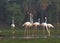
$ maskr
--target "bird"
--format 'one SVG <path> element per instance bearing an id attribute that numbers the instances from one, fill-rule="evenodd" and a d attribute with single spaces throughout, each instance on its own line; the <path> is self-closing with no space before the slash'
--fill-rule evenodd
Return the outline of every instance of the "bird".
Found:
<path id="1" fill-rule="evenodd" d="M 42 24 L 41 22 L 41 25 L 43 29 L 43 34 L 44 36 L 45 28 L 47 28 L 47 32 L 48 30 L 49 29 L 45 26 L 47 26 L 47 23 L 43 22 Z"/>
<path id="2" fill-rule="evenodd" d="M 47 24 L 48 32 L 48 36 L 50 36 L 50 32 L 51 34 L 50 29 L 50 28 L 54 28 L 54 26 L 52 24 L 48 23 Z M 47 17 L 45 17 L 46 21 L 47 23 Z"/>
<path id="3" fill-rule="evenodd" d="M 14 28 L 15 26 L 14 21 L 14 17 L 12 17 L 12 22 L 11 27 Z"/>
<path id="4" fill-rule="evenodd" d="M 45 17 L 45 22 L 44 22 L 41 24 L 44 28 L 45 26 L 48 33 L 48 36 L 50 36 L 50 28 L 54 28 L 54 26 L 52 24 L 48 23 L 47 22 L 47 17 Z M 43 29 L 43 34 L 45 30 L 46 29 Z"/>
<path id="5" fill-rule="evenodd" d="M 33 30 L 33 37 L 36 32 L 36 37 L 37 35 L 37 29 L 39 25 L 40 27 L 40 19 L 38 19 L 38 22 L 34 22 L 33 25 L 34 29 Z"/>
<path id="6" fill-rule="evenodd" d="M 40 19 L 38 19 L 38 22 L 34 22 L 33 25 L 35 26 L 39 26 L 40 24 Z"/>
<path id="7" fill-rule="evenodd" d="M 47 17 L 45 17 L 45 23 L 47 23 L 47 27 L 51 28 L 55 28 L 54 27 L 52 24 L 48 23 L 47 22 Z"/>
<path id="8" fill-rule="evenodd" d="M 32 28 L 33 22 L 33 18 L 32 20 L 33 16 L 30 12 L 29 16 L 30 14 L 30 22 L 26 22 L 21 26 L 25 27 L 24 35 L 24 37 L 26 32 L 27 36 L 28 38 L 28 32 L 30 31 L 28 31 L 31 26 Z"/>
<path id="9" fill-rule="evenodd" d="M 12 31 L 12 38 L 15 38 L 15 35 L 14 37 L 15 34 L 14 26 L 15 27 L 14 21 L 14 17 L 12 17 L 12 25 L 11 23 Z"/>
<path id="10" fill-rule="evenodd" d="M 42 22 L 41 25 L 43 28 L 43 36 L 44 34 L 45 28 L 47 25 L 47 21 L 45 16 L 45 22 Z M 48 27 L 47 30 L 48 32 Z"/>
<path id="11" fill-rule="evenodd" d="M 10 26 L 14 28 L 15 26 L 15 24 L 10 24 L 12 25 Z"/>

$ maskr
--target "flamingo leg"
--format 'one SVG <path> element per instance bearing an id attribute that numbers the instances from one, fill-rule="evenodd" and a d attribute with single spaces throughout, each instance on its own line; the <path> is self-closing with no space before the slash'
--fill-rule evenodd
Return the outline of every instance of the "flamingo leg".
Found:
<path id="1" fill-rule="evenodd" d="M 15 31 L 13 26 L 12 29 L 12 38 L 15 38 Z"/>
<path id="2" fill-rule="evenodd" d="M 28 38 L 28 27 L 26 30 L 27 34 L 26 34 Z"/>
<path id="3" fill-rule="evenodd" d="M 37 37 L 37 26 L 35 26 L 33 30 L 33 32 L 32 36 L 36 35 L 35 34 L 35 32 Z"/>
<path id="4" fill-rule="evenodd" d="M 43 36 L 45 33 L 45 27 L 43 27 Z"/>
<path id="5" fill-rule="evenodd" d="M 27 32 L 28 26 L 25 26 L 24 36 L 28 35 L 27 34 Z"/>
<path id="6" fill-rule="evenodd" d="M 48 31 L 48 36 L 50 36 L 50 31 Z"/>
<path id="7" fill-rule="evenodd" d="M 35 28 L 34 27 L 32 36 L 34 36 L 35 32 Z"/>
<path id="8" fill-rule="evenodd" d="M 28 33 L 30 37 L 30 25 L 29 27 L 28 30 L 29 28 Z"/>
<path id="9" fill-rule="evenodd" d="M 29 34 L 29 29 L 28 31 L 29 27 L 28 25 L 27 32 L 27 38 Z"/>
<path id="10" fill-rule="evenodd" d="M 50 36 L 50 31 L 46 25 L 47 33 L 48 31 L 48 36 Z"/>
<path id="11" fill-rule="evenodd" d="M 25 26 L 24 36 L 26 36 L 26 30 L 27 30 Z"/>
<path id="12" fill-rule="evenodd" d="M 36 30 L 36 37 L 37 35 L 37 25 L 36 28 L 35 32 Z"/>
<path id="13" fill-rule="evenodd" d="M 48 36 L 50 36 L 50 29 L 49 27 Z"/>

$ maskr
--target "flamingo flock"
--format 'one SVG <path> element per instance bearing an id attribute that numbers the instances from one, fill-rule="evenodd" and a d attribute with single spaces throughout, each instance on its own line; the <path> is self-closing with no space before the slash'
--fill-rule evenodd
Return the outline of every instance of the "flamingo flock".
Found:
<path id="1" fill-rule="evenodd" d="M 43 31 L 44 33 L 46 27 L 47 33 L 48 31 L 48 36 L 50 36 L 50 28 L 54 28 L 55 27 L 51 24 L 47 23 L 47 17 L 45 17 L 45 22 L 40 23 L 40 19 L 38 19 L 38 22 L 34 22 L 33 24 L 33 16 L 30 12 L 30 22 L 26 22 L 21 26 L 25 27 L 25 29 L 24 36 L 26 31 L 27 33 L 27 38 L 28 36 L 28 29 L 32 27 L 33 25 L 34 29 L 33 27 L 34 32 L 33 30 L 33 36 L 35 32 L 37 34 L 37 28 L 39 26 L 45 27 L 44 29 L 43 27 Z M 35 30 L 36 30 L 36 31 L 35 31 Z"/>

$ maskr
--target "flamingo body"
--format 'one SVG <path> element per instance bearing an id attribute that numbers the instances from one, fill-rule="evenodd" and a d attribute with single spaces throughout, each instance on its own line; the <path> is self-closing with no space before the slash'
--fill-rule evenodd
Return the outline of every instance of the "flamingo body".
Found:
<path id="1" fill-rule="evenodd" d="M 47 24 L 47 25 L 49 28 L 53 28 L 55 27 L 51 24 Z"/>
<path id="2" fill-rule="evenodd" d="M 28 22 L 26 22 L 21 26 L 32 26 L 32 23 Z"/>
<path id="3" fill-rule="evenodd" d="M 41 23 L 42 26 L 47 26 L 47 23 Z"/>
<path id="4" fill-rule="evenodd" d="M 15 24 L 10 25 L 13 27 L 15 27 Z"/>
<path id="5" fill-rule="evenodd" d="M 35 22 L 35 23 L 32 24 L 36 26 L 40 25 L 40 23 L 39 22 Z"/>

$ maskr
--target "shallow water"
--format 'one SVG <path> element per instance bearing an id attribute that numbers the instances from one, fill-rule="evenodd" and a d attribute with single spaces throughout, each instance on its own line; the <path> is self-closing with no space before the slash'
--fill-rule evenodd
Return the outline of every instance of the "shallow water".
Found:
<path id="1" fill-rule="evenodd" d="M 39 38 L 47 38 L 50 36 L 44 35 L 45 36 L 41 35 L 39 36 L 34 36 L 22 37 L 24 36 L 20 37 L 13 37 L 15 38 L 24 39 L 28 39 Z M 60 38 L 60 35 L 51 35 L 50 37 L 55 38 Z M 8 38 L 12 38 L 12 36 L 8 37 L 0 37 L 0 39 L 5 38 L 10 39 Z"/>

